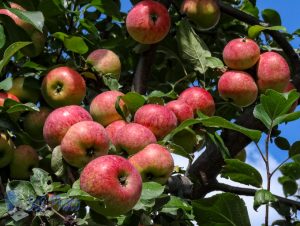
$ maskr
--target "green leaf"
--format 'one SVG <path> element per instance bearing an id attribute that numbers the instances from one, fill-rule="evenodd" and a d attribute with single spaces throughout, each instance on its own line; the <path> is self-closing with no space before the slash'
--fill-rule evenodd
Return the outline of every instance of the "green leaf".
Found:
<path id="1" fill-rule="evenodd" d="M 174 196 L 171 196 L 170 200 L 164 205 L 160 212 L 170 214 L 176 216 L 178 215 L 178 210 L 180 209 L 184 211 L 184 213 L 188 216 L 191 221 L 194 217 L 192 214 L 192 210 L 193 210 L 192 206 L 182 199 L 178 197 Z"/>
<path id="2" fill-rule="evenodd" d="M 30 178 L 30 181 L 35 191 L 38 196 L 43 196 L 48 194 L 48 193 L 53 191 L 52 179 L 48 172 L 44 171 L 43 169 L 37 168 L 33 168 L 33 174 Z"/>
<path id="3" fill-rule="evenodd" d="M 286 122 L 294 121 L 300 118 L 300 111 L 296 112 L 294 112 L 282 115 L 278 117 L 274 120 L 273 124 L 276 125 Z"/>
<path id="4" fill-rule="evenodd" d="M 290 162 L 283 164 L 280 168 L 281 173 L 285 176 L 287 176 L 295 180 L 300 179 L 300 164 L 296 162 Z"/>
<path id="5" fill-rule="evenodd" d="M 32 25 L 41 32 L 43 33 L 44 20 L 44 16 L 43 16 L 42 12 L 38 11 L 26 11 L 20 10 L 13 8 L 6 8 L 10 11 L 24 21 Z"/>
<path id="6" fill-rule="evenodd" d="M 80 200 L 87 201 L 98 201 L 102 202 L 100 201 L 103 201 L 97 198 L 92 196 L 80 189 L 75 188 L 71 188 L 67 193 L 67 195 L 71 198 L 76 198 Z"/>
<path id="7" fill-rule="evenodd" d="M 260 32 L 264 31 L 265 30 L 283 31 L 286 32 L 286 28 L 283 26 L 276 26 L 266 27 L 259 25 L 254 25 L 249 28 L 248 33 L 249 38 L 254 39 L 260 34 Z"/>
<path id="8" fill-rule="evenodd" d="M 288 150 L 290 149 L 290 145 L 289 142 L 286 138 L 282 137 L 276 137 L 274 141 L 275 141 L 276 146 L 283 150 Z"/>
<path id="9" fill-rule="evenodd" d="M 208 133 L 208 136 L 210 139 L 216 146 L 221 153 L 221 154 L 223 158 L 224 159 L 231 158 L 230 152 L 224 143 L 224 142 L 220 135 L 216 132 L 214 134 L 210 133 Z"/>
<path id="10" fill-rule="evenodd" d="M 13 81 L 12 77 L 7 77 L 7 78 L 0 82 L 0 90 L 9 91 L 7 90 L 11 89 L 12 85 L 12 79 Z"/>
<path id="11" fill-rule="evenodd" d="M 263 189 L 256 191 L 254 199 L 254 204 L 253 206 L 256 211 L 262 205 L 267 204 L 271 202 L 276 202 L 277 200 L 277 198 L 270 192 L 264 189 Z"/>
<path id="12" fill-rule="evenodd" d="M 178 97 L 175 91 L 173 89 L 167 93 L 165 93 L 161 91 L 155 90 L 153 91 L 148 95 L 146 97 L 148 100 L 152 98 L 167 98 L 176 99 Z"/>
<path id="13" fill-rule="evenodd" d="M 8 214 L 8 209 L 7 204 L 4 200 L 0 200 L 0 218 L 3 217 L 7 212 Z"/>
<path id="14" fill-rule="evenodd" d="M 140 199 L 144 200 L 148 200 L 157 198 L 158 197 L 164 192 L 165 186 L 162 185 L 158 183 L 154 182 L 144 182 L 143 185 L 142 189 L 142 193 Z"/>
<path id="15" fill-rule="evenodd" d="M 66 34 L 62 32 L 57 32 L 53 34 L 53 38 L 54 37 L 60 40 L 64 43 L 65 48 L 73 52 L 80 54 L 85 54 L 89 49 L 85 42 L 83 38 L 78 36 L 73 36 Z"/>
<path id="16" fill-rule="evenodd" d="M 51 166 L 52 170 L 56 176 L 61 177 L 66 174 L 66 165 L 63 160 L 63 156 L 62 155 L 60 146 L 58 146 L 54 148 L 52 152 L 51 162 Z"/>
<path id="17" fill-rule="evenodd" d="M 242 6 L 241 4 L 241 8 L 240 9 L 245 12 L 257 18 L 258 18 L 259 12 L 258 8 L 252 4 L 249 0 L 244 0 Z"/>
<path id="18" fill-rule="evenodd" d="M 192 201 L 193 210 L 195 218 L 199 225 L 212 226 L 216 225 L 237 226 L 250 226 L 250 223 L 248 214 L 247 209 L 243 200 L 239 196 L 229 193 L 221 193 L 223 194 L 218 194 L 211 197 L 195 201 Z"/>
<path id="19" fill-rule="evenodd" d="M 296 181 L 287 176 L 283 176 L 278 178 L 278 182 L 282 184 L 283 188 L 283 189 L 285 196 L 293 195 L 297 192 L 298 188 L 298 185 Z"/>
<path id="20" fill-rule="evenodd" d="M 221 172 L 221 176 L 223 177 L 231 180 L 237 182 L 247 185 L 251 185 L 257 187 L 261 187 L 262 185 L 262 178 L 259 172 L 253 167 L 252 166 L 241 161 L 236 159 L 225 159 L 226 164 L 223 168 Z"/>
<path id="21" fill-rule="evenodd" d="M 168 144 L 166 146 L 168 150 L 172 153 L 188 158 L 188 159 L 192 160 L 191 155 L 190 157 L 189 153 L 187 153 L 183 147 L 172 142 L 168 142 Z"/>
<path id="22" fill-rule="evenodd" d="M 26 62 L 21 66 L 24 68 L 29 68 L 34 69 L 38 71 L 44 71 L 48 69 L 48 68 L 36 63 L 32 61 L 28 61 Z"/>
<path id="23" fill-rule="evenodd" d="M 93 6 L 102 13 L 108 15 L 106 16 L 111 16 L 113 19 L 121 22 L 122 21 L 122 17 L 120 11 L 120 10 L 116 3 L 112 1 L 102 0 L 92 0 L 90 4 Z"/>
<path id="24" fill-rule="evenodd" d="M 103 83 L 111 90 L 118 90 L 122 87 L 118 82 L 118 80 L 109 76 L 102 76 Z"/>
<path id="25" fill-rule="evenodd" d="M 5 46 L 6 40 L 6 36 L 4 30 L 4 28 L 2 24 L 0 24 L 0 49 L 3 48 L 4 44 Z"/>
<path id="26" fill-rule="evenodd" d="M 3 58 L 0 62 L 0 73 L 2 72 L 3 68 L 4 67 L 5 67 L 10 60 L 13 55 L 18 51 L 24 47 L 32 43 L 33 42 L 16 42 L 12 44 L 5 50 L 3 57 Z"/>
<path id="27" fill-rule="evenodd" d="M 60 182 L 53 182 L 52 184 L 53 188 L 53 192 L 66 192 L 72 187 L 68 184 L 63 184 Z"/>
<path id="28" fill-rule="evenodd" d="M 300 141 L 295 141 L 297 142 L 294 142 L 291 146 L 289 150 L 289 157 L 291 157 L 295 155 L 300 154 Z"/>
<path id="29" fill-rule="evenodd" d="M 219 58 L 213 57 L 206 57 L 207 65 L 208 67 L 213 69 L 218 68 L 224 68 L 224 64 L 223 63 Z"/>
<path id="30" fill-rule="evenodd" d="M 129 92 L 120 98 L 125 102 L 125 103 L 129 111 L 133 114 L 142 106 L 143 106 L 146 100 L 145 99 L 143 96 L 135 92 Z"/>
<path id="31" fill-rule="evenodd" d="M 4 103 L 4 106 L 8 108 L 6 111 L 9 115 L 10 114 L 18 112 L 33 111 L 39 111 L 39 109 L 36 105 L 32 103 L 20 104 L 20 103 L 10 99 L 6 99 Z"/>
<path id="32" fill-rule="evenodd" d="M 264 9 L 261 13 L 264 20 L 264 21 L 268 23 L 272 26 L 282 25 L 281 24 L 281 19 L 280 14 L 276 11 L 272 9 Z"/>

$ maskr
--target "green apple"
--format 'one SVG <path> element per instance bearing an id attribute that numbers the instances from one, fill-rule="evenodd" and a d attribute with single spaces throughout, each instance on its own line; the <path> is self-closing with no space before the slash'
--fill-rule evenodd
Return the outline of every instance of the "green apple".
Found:
<path id="1" fill-rule="evenodd" d="M 15 147 L 13 143 L 10 138 L 6 134 L 2 133 L 0 133 L 0 168 L 2 168 L 9 164 L 11 162 L 13 155 L 13 154 Z"/>

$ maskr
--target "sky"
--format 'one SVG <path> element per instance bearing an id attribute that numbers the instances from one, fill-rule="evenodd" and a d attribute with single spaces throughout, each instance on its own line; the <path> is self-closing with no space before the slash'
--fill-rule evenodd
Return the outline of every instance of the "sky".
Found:
<path id="1" fill-rule="evenodd" d="M 257 6 L 260 11 L 269 8 L 277 10 L 281 16 L 282 25 L 286 27 L 287 31 L 291 33 L 300 28 L 300 15 L 299 17 L 300 1 L 298 0 L 257 0 Z M 247 154 L 247 158 L 246 162 L 250 164 L 256 168 L 260 172 L 262 172 L 263 179 L 266 181 L 265 171 L 265 167 L 264 163 L 259 155 L 255 145 L 251 144 L 246 148 Z M 300 120 L 296 120 L 298 121 L 291 122 L 285 125 L 282 125 L 278 128 L 282 129 L 281 136 L 288 138 L 291 144 L 296 141 L 300 139 L 300 134 L 299 130 L 300 126 Z M 260 207 L 256 213 L 252 208 L 253 204 L 253 197 L 243 197 L 243 198 L 247 205 L 250 219 L 251 221 L 251 225 L 261 225 L 264 220 L 264 207 Z M 271 169 L 276 168 L 287 156 L 287 152 L 280 150 L 273 144 L 271 144 L 270 149 L 271 156 L 270 157 L 270 163 Z M 283 196 L 282 187 L 278 184 L 277 179 L 280 175 L 278 171 L 274 176 L 272 182 L 271 191 L 275 194 Z M 175 164 L 185 167 L 187 164 L 187 160 L 183 158 L 175 156 Z M 122 11 L 127 12 L 131 7 L 130 0 L 122 0 Z M 270 222 L 271 222 L 280 218 L 278 214 L 271 208 L 270 217 Z M 300 48 L 300 37 L 291 42 L 292 46 L 295 48 Z M 233 182 L 229 182 L 229 181 L 222 178 L 218 178 L 220 181 L 233 184 L 234 185 L 240 186 L 242 185 Z M 263 137 L 261 141 L 260 145 L 262 145 L 265 137 Z M 300 111 L 300 107 L 299 105 L 295 111 Z M 266 185 L 264 182 L 264 188 Z"/>

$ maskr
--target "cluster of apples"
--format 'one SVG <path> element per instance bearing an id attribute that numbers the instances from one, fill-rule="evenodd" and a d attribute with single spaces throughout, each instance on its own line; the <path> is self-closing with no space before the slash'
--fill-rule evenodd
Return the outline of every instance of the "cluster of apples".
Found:
<path id="1" fill-rule="evenodd" d="M 225 100 L 230 100 L 234 104 L 241 107 L 245 107 L 251 105 L 257 98 L 259 92 L 263 93 L 268 89 L 272 89 L 281 92 L 287 92 L 295 87 L 290 82 L 290 72 L 288 64 L 284 58 L 279 54 L 273 51 L 260 53 L 260 49 L 256 42 L 250 39 L 243 38 L 232 39 L 224 48 L 223 53 L 223 60 L 229 69 L 219 78 L 218 87 L 219 95 Z M 256 71 L 255 75 L 251 75 L 250 72 L 244 71 L 253 67 L 256 66 Z"/>

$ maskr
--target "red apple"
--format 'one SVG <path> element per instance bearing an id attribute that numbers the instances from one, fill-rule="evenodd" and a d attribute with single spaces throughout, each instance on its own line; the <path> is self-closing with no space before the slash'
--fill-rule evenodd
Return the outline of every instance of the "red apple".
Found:
<path id="1" fill-rule="evenodd" d="M 126 125 L 119 129 L 116 135 L 116 146 L 122 150 L 124 150 L 130 155 L 137 153 L 149 144 L 154 143 L 156 143 L 156 138 L 154 134 L 153 134 L 151 130 L 144 126 L 136 123 L 130 123 Z"/>
<path id="2" fill-rule="evenodd" d="M 294 85 L 290 82 L 289 82 L 287 86 L 285 88 L 283 92 L 288 92 L 294 89 L 296 89 Z M 289 111 L 289 113 L 294 112 L 298 104 L 298 100 L 297 99 L 291 107 Z"/>
<path id="3" fill-rule="evenodd" d="M 116 110 L 115 105 L 118 97 L 125 95 L 121 92 L 117 91 L 106 91 L 96 96 L 92 101 L 90 105 L 90 112 L 94 120 L 98 122 L 104 126 L 106 126 L 115 121 L 123 119 L 122 118 L 122 117 Z M 120 106 L 122 110 L 126 112 L 126 108 L 125 104 L 121 99 L 120 102 Z"/>
<path id="4" fill-rule="evenodd" d="M 257 80 L 258 87 L 261 92 L 265 92 L 268 89 L 273 89 L 279 92 L 283 92 L 283 91 L 288 84 L 290 79 L 290 71 L 289 66 L 285 59 L 279 54 L 275 52 L 266 52 L 262 54 L 261 54 L 257 67 L 257 74 L 258 82 Z"/>
<path id="5" fill-rule="evenodd" d="M 96 71 L 100 73 L 105 76 L 107 74 L 117 79 L 119 79 L 121 71 L 121 63 L 119 57 L 113 51 L 105 49 L 97 49 L 90 53 L 87 58 L 87 63 L 90 63 Z"/>
<path id="6" fill-rule="evenodd" d="M 0 133 L 0 168 L 2 168 L 8 165 L 11 161 L 13 157 L 14 149 L 15 151 L 15 146 L 14 144 L 7 134 L 4 133 Z"/>
<path id="7" fill-rule="evenodd" d="M 177 118 L 177 121 L 180 123 L 188 119 L 192 119 L 194 116 L 193 110 L 186 102 L 178 100 L 174 100 L 169 102 L 166 104 L 166 107 L 173 111 Z"/>
<path id="8" fill-rule="evenodd" d="M 65 67 L 59 67 L 52 70 L 44 77 L 42 84 L 41 91 L 42 89 L 42 94 L 45 100 L 51 107 L 55 108 L 68 105 L 79 105 L 84 98 L 86 93 L 86 85 L 84 80 L 80 74 L 76 71 L 69 67 L 63 66 Z"/>
<path id="9" fill-rule="evenodd" d="M 103 200 L 103 202 L 88 202 L 88 205 L 95 211 L 106 216 L 117 216 L 126 213 L 131 210 L 138 201 L 140 197 L 142 188 L 142 180 L 140 174 L 128 160 L 122 157 L 114 155 L 106 155 L 97 158 L 88 163 L 80 175 L 80 188 L 92 196 Z"/>
<path id="10" fill-rule="evenodd" d="M 218 84 L 218 88 L 219 94 L 223 99 L 227 101 L 228 100 L 232 101 L 235 105 L 242 107 L 245 107 L 250 105 L 256 100 L 258 93 L 258 89 L 256 84 L 254 80 L 251 75 L 245 72 L 241 71 L 226 71 L 220 78 Z"/>
<path id="11" fill-rule="evenodd" d="M 260 57 L 260 49 L 256 42 L 250 39 L 244 38 L 239 38 L 231 40 L 224 48 L 223 53 L 223 59 L 225 63 L 229 68 L 237 70 L 244 70 L 249 68 L 255 65 L 259 59 Z"/>
<path id="12" fill-rule="evenodd" d="M 10 93 L 0 92 L 0 106 L 4 106 L 4 103 L 6 99 L 11 99 L 15 101 L 20 102 L 20 100 L 14 95 Z"/>
<path id="13" fill-rule="evenodd" d="M 156 1 L 148 0 L 144 0 L 135 5 L 130 11 L 127 16 L 126 21 L 126 27 L 129 34 L 133 39 L 140 43 L 145 44 L 152 44 L 156 43 L 160 41 L 166 37 L 170 29 L 170 17 L 168 11 L 165 6 L 160 3 Z"/>
<path id="14" fill-rule="evenodd" d="M 105 129 L 111 142 L 114 146 L 116 146 L 116 142 L 117 136 L 118 131 L 127 124 L 124 120 L 119 120 L 115 121 L 108 125 Z"/>
<path id="15" fill-rule="evenodd" d="M 100 156 L 107 154 L 109 149 L 109 138 L 103 126 L 98 123 L 91 121 L 83 121 L 75 124 L 70 127 L 65 135 L 62 140 L 61 145 L 61 150 L 64 160 L 72 166 L 79 168 L 83 167 L 89 162 L 94 159 Z"/>
<path id="16" fill-rule="evenodd" d="M 181 7 L 181 12 L 186 14 L 188 18 L 192 20 L 194 23 L 198 25 L 200 29 L 205 30 L 211 29 L 211 28 L 215 27 L 219 20 L 221 14 L 220 9 L 216 1 L 217 0 L 184 0 Z"/>
<path id="17" fill-rule="evenodd" d="M 90 114 L 83 108 L 79 106 L 73 105 L 69 106 L 67 106 L 56 109 L 49 114 L 45 122 L 43 129 L 43 135 L 46 142 L 47 142 L 49 146 L 53 148 L 59 145 L 60 145 L 61 141 L 69 128 L 74 124 L 79 122 L 82 121 L 92 121 L 92 118 Z"/>
<path id="18" fill-rule="evenodd" d="M 190 87 L 182 92 L 179 97 L 178 100 L 186 102 L 193 110 L 195 115 L 197 112 L 197 110 L 201 111 L 202 113 L 207 115 L 210 116 L 214 115 L 215 111 L 215 105 L 214 100 L 210 93 L 206 90 L 204 88 L 196 87 Z"/>
<path id="19" fill-rule="evenodd" d="M 144 149 L 130 157 L 129 160 L 135 167 L 140 173 L 144 182 L 149 181 L 154 181 L 158 183 L 165 184 L 172 173 L 174 168 L 174 163 L 173 158 L 169 151 L 164 147 L 158 144 L 150 144 L 144 148 Z"/>
<path id="20" fill-rule="evenodd" d="M 177 120 L 175 114 L 168 108 L 167 107 L 156 104 L 146 104 L 138 109 L 135 114 L 134 118 L 134 122 L 142 125 L 146 127 L 152 131 L 156 137 L 157 139 L 161 139 L 174 129 L 177 125 Z"/>

